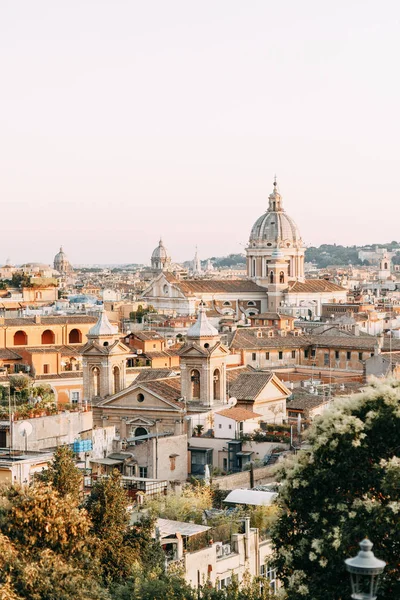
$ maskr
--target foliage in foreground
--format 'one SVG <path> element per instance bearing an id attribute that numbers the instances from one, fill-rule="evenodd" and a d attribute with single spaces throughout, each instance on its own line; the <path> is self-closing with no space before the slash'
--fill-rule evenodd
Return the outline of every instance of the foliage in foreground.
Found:
<path id="1" fill-rule="evenodd" d="M 205 585 L 199 590 L 194 590 L 179 576 L 165 572 L 164 554 L 158 541 L 153 538 L 154 518 L 148 517 L 131 526 L 128 519 L 126 491 L 121 487 L 121 476 L 116 470 L 111 477 L 98 480 L 84 506 L 80 504 L 82 479 L 79 470 L 74 466 L 73 453 L 66 447 L 59 447 L 56 452 L 49 470 L 41 474 L 31 487 L 8 486 L 0 489 L 0 600 L 166 600 L 267 600 L 267 591 L 260 592 L 260 582 L 247 580 L 241 588 L 235 583 L 225 590 L 215 590 Z M 191 502 L 195 504 L 195 512 L 210 504 L 211 494 L 209 487 L 199 487 L 185 489 L 182 500 L 184 513 Z"/>
<path id="2" fill-rule="evenodd" d="M 400 598 L 400 571 L 398 560 L 400 553 L 399 501 L 400 479 L 400 383 L 392 381 L 385 384 L 373 384 L 366 392 L 350 398 L 336 401 L 331 409 L 320 418 L 311 429 L 308 438 L 311 449 L 284 463 L 280 475 L 282 482 L 280 490 L 281 513 L 273 530 L 273 542 L 276 550 L 278 575 L 285 585 L 288 600 L 303 600 L 308 597 L 317 600 L 339 600 L 349 588 L 348 576 L 345 571 L 343 561 L 359 552 L 358 543 L 366 535 L 375 543 L 375 555 L 388 562 L 379 596 L 380 600 Z"/>

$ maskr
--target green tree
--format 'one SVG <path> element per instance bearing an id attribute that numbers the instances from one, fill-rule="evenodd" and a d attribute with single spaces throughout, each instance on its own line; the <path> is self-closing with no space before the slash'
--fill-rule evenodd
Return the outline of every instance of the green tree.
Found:
<path id="1" fill-rule="evenodd" d="M 129 543 L 128 529 L 129 521 L 129 516 L 127 511 L 128 499 L 126 492 L 121 484 L 121 474 L 115 469 L 112 474 L 97 481 L 93 488 L 86 505 L 87 509 L 92 521 L 92 532 L 97 536 L 97 548 L 104 580 L 109 583 L 113 581 L 118 581 L 129 576 L 137 563 L 138 559 L 134 546 Z"/>
<path id="2" fill-rule="evenodd" d="M 340 600 L 349 585 L 343 562 L 345 558 L 357 554 L 358 542 L 367 535 L 375 544 L 376 555 L 388 563 L 384 576 L 379 597 L 384 600 L 400 597 L 400 570 L 398 560 L 400 553 L 399 501 L 400 479 L 400 382 L 389 381 L 384 384 L 375 384 L 363 393 L 346 399 L 337 400 L 329 411 L 319 418 L 309 431 L 308 439 L 310 450 L 300 452 L 294 460 L 285 462 L 281 469 L 280 505 L 281 513 L 273 528 L 272 539 L 275 550 L 278 575 L 284 584 L 289 600 L 303 600 L 307 598 Z"/>
<path id="3" fill-rule="evenodd" d="M 82 492 L 82 483 L 83 477 L 81 472 L 76 466 L 73 451 L 66 445 L 57 447 L 52 460 L 48 466 L 48 468 L 38 475 L 38 479 L 51 485 L 56 489 L 60 496 L 64 497 L 68 495 L 76 504 L 78 503 Z"/>
<path id="4" fill-rule="evenodd" d="M 9 382 L 11 390 L 12 391 L 16 391 L 20 392 L 24 390 L 28 389 L 31 384 L 32 380 L 31 379 L 28 375 L 19 374 L 17 375 L 11 375 L 9 378 Z"/>
<path id="5" fill-rule="evenodd" d="M 89 539 L 90 523 L 86 510 L 71 505 L 69 496 L 63 498 L 51 487 L 39 482 L 30 487 L 8 487 L 3 490 L 0 505 L 0 597 L 13 599 L 40 600 L 82 600 L 89 598 L 93 600 L 104 599 L 108 597 L 95 580 L 96 560 L 91 556 Z"/>

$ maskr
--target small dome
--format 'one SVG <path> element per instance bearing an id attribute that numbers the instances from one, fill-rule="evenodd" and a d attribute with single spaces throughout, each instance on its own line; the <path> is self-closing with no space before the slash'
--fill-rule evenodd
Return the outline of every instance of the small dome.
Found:
<path id="1" fill-rule="evenodd" d="M 163 260 L 167 260 L 168 258 L 168 254 L 166 249 L 164 245 L 163 244 L 162 239 L 160 239 L 159 244 L 154 250 L 152 254 L 152 259 Z"/>
<path id="2" fill-rule="evenodd" d="M 208 337 L 215 337 L 219 336 L 217 329 L 209 323 L 206 313 L 205 309 L 202 305 L 199 309 L 197 321 L 190 327 L 187 333 L 187 337 L 193 339 Z"/>
<path id="3" fill-rule="evenodd" d="M 115 335 L 118 333 L 118 329 L 111 324 L 104 309 L 104 306 L 102 306 L 97 323 L 88 331 L 88 336 L 94 336 Z"/>
<path id="4" fill-rule="evenodd" d="M 269 195 L 269 208 L 264 214 L 257 219 L 252 228 L 249 241 L 250 246 L 268 246 L 297 247 L 302 246 L 302 241 L 300 233 L 296 224 L 292 218 L 285 212 L 282 206 L 282 198 L 277 189 L 277 185 L 275 180 L 273 192 Z"/>

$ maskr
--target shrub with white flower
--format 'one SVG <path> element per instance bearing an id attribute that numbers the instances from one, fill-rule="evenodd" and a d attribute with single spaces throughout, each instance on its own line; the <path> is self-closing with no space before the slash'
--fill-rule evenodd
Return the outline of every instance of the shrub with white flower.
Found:
<path id="1" fill-rule="evenodd" d="M 363 393 L 333 402 L 332 407 L 315 421 L 308 434 L 309 448 L 281 465 L 279 473 L 280 487 L 280 515 L 274 526 L 272 539 L 275 550 L 275 564 L 289 600 L 303 600 L 307 587 L 307 597 L 313 600 L 342 600 L 349 588 L 349 581 L 343 560 L 358 553 L 358 542 L 367 535 L 373 541 L 376 555 L 388 563 L 380 589 L 379 600 L 392 600 L 400 597 L 400 523 L 399 519 L 400 493 L 400 382 L 393 380 L 382 382 L 374 381 Z"/>

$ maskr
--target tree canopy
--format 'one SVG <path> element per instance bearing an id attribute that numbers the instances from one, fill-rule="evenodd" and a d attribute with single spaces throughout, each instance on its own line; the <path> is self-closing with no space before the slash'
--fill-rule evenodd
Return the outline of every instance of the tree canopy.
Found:
<path id="1" fill-rule="evenodd" d="M 285 462 L 280 471 L 280 516 L 273 529 L 272 538 L 276 553 L 276 565 L 279 577 L 286 587 L 288 600 L 302 600 L 307 597 L 316 600 L 338 600 L 348 596 L 349 583 L 343 560 L 358 553 L 358 542 L 367 535 L 373 542 L 376 555 L 387 562 L 379 598 L 387 600 L 400 597 L 400 571 L 398 561 L 400 554 L 399 500 L 400 480 L 400 382 L 392 382 L 372 384 L 365 392 L 346 399 L 336 400 L 330 410 L 316 421 L 308 434 L 309 450 L 302 451 L 293 459 Z"/>

